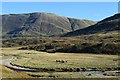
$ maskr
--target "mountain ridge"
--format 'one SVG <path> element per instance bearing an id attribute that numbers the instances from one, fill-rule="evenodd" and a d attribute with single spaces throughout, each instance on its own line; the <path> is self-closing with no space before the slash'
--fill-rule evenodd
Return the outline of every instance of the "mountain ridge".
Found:
<path id="1" fill-rule="evenodd" d="M 57 14 L 47 13 L 29 13 L 24 14 L 16 14 L 2 15 L 2 19 L 3 19 L 2 21 L 3 25 L 2 23 L 3 29 L 3 37 L 13 37 L 30 36 L 48 36 L 60 34 L 66 33 L 68 32 L 77 30 L 83 28 L 87 27 L 96 23 L 96 22 L 88 20 L 84 20 L 72 18 L 65 17 L 56 15 Z"/>
<path id="2" fill-rule="evenodd" d="M 119 31 L 120 29 L 120 25 L 119 27 L 120 23 L 120 13 L 116 14 L 110 17 L 104 19 L 95 24 L 88 27 L 84 28 L 71 32 L 69 32 L 61 36 L 66 36 L 64 37 L 69 36 L 78 36 L 83 35 L 94 34 L 104 32 L 115 31 Z"/>

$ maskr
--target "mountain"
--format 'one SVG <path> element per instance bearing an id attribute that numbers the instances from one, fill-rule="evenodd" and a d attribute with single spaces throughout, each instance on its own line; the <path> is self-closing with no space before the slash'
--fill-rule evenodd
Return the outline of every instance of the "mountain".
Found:
<path id="1" fill-rule="evenodd" d="M 117 14 L 116 14 L 101 21 L 95 24 L 88 27 L 84 28 L 71 32 L 67 33 L 62 36 L 66 36 L 64 37 L 68 36 L 76 36 L 83 35 L 92 34 L 101 33 L 105 33 L 115 31 L 119 31 L 120 29 L 120 13 L 119 13 Z"/>
<path id="2" fill-rule="evenodd" d="M 28 36 L 26 37 L 31 36 L 46 36 L 57 35 L 73 31 L 87 27 L 96 23 L 96 22 L 88 20 L 84 20 L 71 18 L 61 16 L 55 15 L 57 14 L 47 13 L 30 13 L 26 14 L 14 14 L 2 15 L 2 29 L 3 37 L 15 37 Z"/>

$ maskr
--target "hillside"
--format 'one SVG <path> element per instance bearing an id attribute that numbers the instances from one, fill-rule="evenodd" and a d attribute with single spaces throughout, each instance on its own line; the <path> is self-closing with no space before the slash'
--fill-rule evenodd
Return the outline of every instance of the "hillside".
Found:
<path id="1" fill-rule="evenodd" d="M 102 33 L 106 33 L 118 31 L 120 30 L 120 25 L 119 27 L 120 23 L 120 14 L 116 14 L 103 20 L 91 26 L 81 29 L 71 32 L 69 32 L 69 33 L 62 35 L 66 37 L 67 36 L 76 36 L 83 35 L 86 34 L 84 35 L 88 34 L 86 35 L 91 34 Z"/>
<path id="2" fill-rule="evenodd" d="M 0 78 L 2 76 L 3 79 L 8 78 L 10 79 L 8 80 L 17 80 L 12 78 L 33 78 L 25 73 L 18 73 L 2 65 L 0 65 L 0 69 L 2 69 L 2 74 L 0 74 Z"/>
<path id="3" fill-rule="evenodd" d="M 23 37 L 28 36 L 26 37 L 31 36 L 46 36 L 57 35 L 65 33 L 72 31 L 73 31 L 87 27 L 96 23 L 96 22 L 88 20 L 82 20 L 78 19 L 70 18 L 65 17 L 56 15 L 57 14 L 47 13 L 29 13 L 27 14 L 16 14 L 2 15 L 2 23 L 3 37 L 18 37 L 25 36 Z"/>

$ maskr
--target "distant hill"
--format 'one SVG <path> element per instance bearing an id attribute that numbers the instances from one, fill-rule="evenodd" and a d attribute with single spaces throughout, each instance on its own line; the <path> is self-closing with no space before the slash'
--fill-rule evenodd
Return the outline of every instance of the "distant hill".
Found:
<path id="1" fill-rule="evenodd" d="M 57 14 L 47 13 L 30 13 L 26 14 L 14 14 L 2 15 L 2 27 L 3 35 L 1 36 L 6 37 L 20 37 L 25 36 L 23 37 L 28 36 L 26 37 L 33 36 L 46 36 L 57 35 L 73 31 L 87 27 L 96 23 L 96 22 L 88 20 L 83 20 L 71 18 L 61 16 L 55 15 Z"/>
<path id="2" fill-rule="evenodd" d="M 120 13 L 118 14 L 116 14 L 101 21 L 95 24 L 85 28 L 81 29 L 71 32 L 70 31 L 69 33 L 62 35 L 66 37 L 69 36 L 76 36 L 85 35 L 92 34 L 101 33 L 105 33 L 113 31 L 119 31 L 120 29 Z"/>

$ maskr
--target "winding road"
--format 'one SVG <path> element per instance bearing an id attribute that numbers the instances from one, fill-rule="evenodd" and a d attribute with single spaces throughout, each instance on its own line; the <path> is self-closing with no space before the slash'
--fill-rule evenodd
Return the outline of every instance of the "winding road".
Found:
<path id="1" fill-rule="evenodd" d="M 24 68 L 16 66 L 11 65 L 10 63 L 15 60 L 17 59 L 15 58 L 11 57 L 13 58 L 0 60 L 0 64 L 5 66 L 17 72 L 37 72 L 39 70 L 34 69 Z M 102 74 L 97 72 L 102 72 L 100 71 L 94 71 L 96 72 L 92 71 L 86 71 L 84 72 L 79 72 L 82 74 L 95 73 L 97 74 L 93 75 L 99 77 L 103 78 L 106 77 Z M 114 71 L 107 71 L 110 72 L 119 72 L 116 70 Z M 91 77 L 92 77 L 92 76 L 91 75 Z M 110 76 L 109 75 L 109 77 L 110 77 Z"/>
<path id="2" fill-rule="evenodd" d="M 0 64 L 5 66 L 17 72 L 27 72 L 25 71 L 30 72 L 35 72 L 35 69 L 24 68 L 16 66 L 14 66 L 10 64 L 12 61 L 16 60 L 16 58 L 15 58 L 11 57 L 13 58 L 0 60 Z"/>

